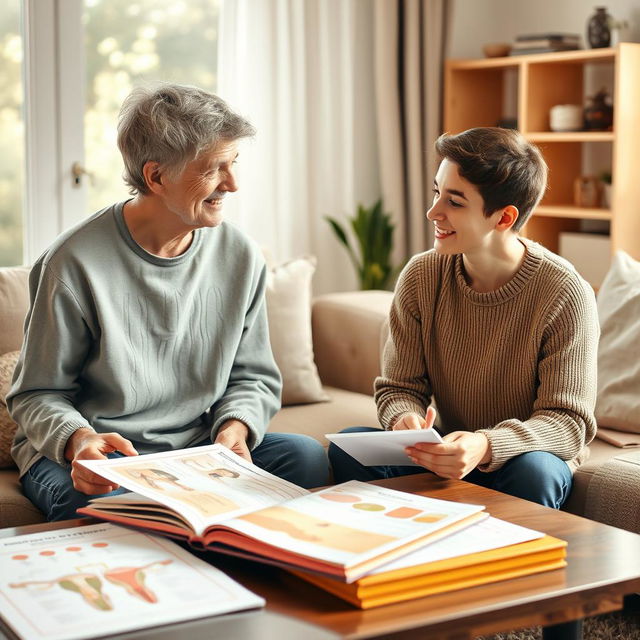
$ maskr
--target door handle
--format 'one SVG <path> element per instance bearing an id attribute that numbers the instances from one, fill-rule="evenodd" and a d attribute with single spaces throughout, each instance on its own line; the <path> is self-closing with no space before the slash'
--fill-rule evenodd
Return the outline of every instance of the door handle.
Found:
<path id="1" fill-rule="evenodd" d="M 94 174 L 86 169 L 80 162 L 77 161 L 72 164 L 71 170 L 72 178 L 72 186 L 75 188 L 79 188 L 82 183 L 82 178 L 85 174 L 89 178 L 90 184 L 94 185 Z"/>

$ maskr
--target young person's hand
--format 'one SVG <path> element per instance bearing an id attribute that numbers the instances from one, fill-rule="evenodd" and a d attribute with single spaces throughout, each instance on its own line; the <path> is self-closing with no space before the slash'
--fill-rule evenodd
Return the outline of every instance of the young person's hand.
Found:
<path id="1" fill-rule="evenodd" d="M 479 465 L 489 462 L 491 458 L 490 444 L 485 434 L 462 431 L 455 431 L 443 437 L 444 442 L 436 444 L 426 443 L 416 443 L 415 447 L 406 447 L 406 452 L 413 462 L 422 466 L 443 478 L 461 479 L 469 473 Z"/>
<path id="2" fill-rule="evenodd" d="M 391 430 L 413 430 L 428 429 L 432 427 L 434 423 L 436 415 L 436 411 L 432 406 L 428 407 L 424 418 L 419 415 L 420 414 L 410 412 L 402 414 L 398 417 L 392 426 Z"/>
<path id="3" fill-rule="evenodd" d="M 79 463 L 79 460 L 88 460 L 105 459 L 108 453 L 118 451 L 128 456 L 137 456 L 138 454 L 131 442 L 115 432 L 102 434 L 96 432 L 89 428 L 80 428 L 73 432 L 67 441 L 64 456 L 71 464 L 71 476 L 74 488 L 78 491 L 90 495 L 108 493 L 118 488 L 118 485 L 94 473 Z"/>
<path id="4" fill-rule="evenodd" d="M 249 449 L 247 443 L 247 439 L 249 431 L 247 426 L 243 422 L 233 419 L 225 422 L 219 429 L 214 444 L 221 444 L 246 460 L 250 462 L 252 461 Z"/>

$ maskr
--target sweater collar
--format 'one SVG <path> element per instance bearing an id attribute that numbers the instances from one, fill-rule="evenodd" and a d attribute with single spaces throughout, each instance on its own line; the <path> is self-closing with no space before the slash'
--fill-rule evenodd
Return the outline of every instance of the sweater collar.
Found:
<path id="1" fill-rule="evenodd" d="M 526 250 L 524 259 L 519 269 L 509 281 L 496 290 L 484 293 L 473 290 L 468 284 L 465 278 L 463 264 L 463 255 L 459 254 L 455 256 L 455 274 L 457 285 L 465 297 L 475 304 L 486 306 L 494 306 L 505 302 L 518 295 L 532 279 L 540 267 L 543 258 L 542 247 L 536 243 L 526 239 L 521 238 Z"/>

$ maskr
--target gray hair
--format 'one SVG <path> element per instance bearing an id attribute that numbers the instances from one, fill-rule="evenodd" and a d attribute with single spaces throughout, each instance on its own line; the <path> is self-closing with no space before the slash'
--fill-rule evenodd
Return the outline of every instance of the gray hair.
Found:
<path id="1" fill-rule="evenodd" d="M 173 84 L 165 84 L 152 89 L 141 87 L 134 89 L 124 102 L 119 113 L 117 143 L 123 158 L 125 167 L 123 178 L 132 194 L 149 192 L 143 173 L 145 162 L 154 161 L 173 174 L 179 174 L 188 162 L 194 159 L 203 151 L 210 148 L 222 140 L 231 141 L 255 135 L 255 128 L 245 119 L 231 110 L 222 99 L 196 87 Z"/>

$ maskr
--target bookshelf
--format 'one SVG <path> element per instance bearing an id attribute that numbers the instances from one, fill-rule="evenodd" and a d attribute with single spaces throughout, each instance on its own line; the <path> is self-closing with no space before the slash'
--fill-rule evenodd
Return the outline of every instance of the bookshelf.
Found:
<path id="1" fill-rule="evenodd" d="M 507 115 L 516 116 L 519 129 L 526 138 L 539 146 L 549 166 L 549 185 L 543 200 L 523 230 L 523 234 L 543 244 L 555 253 L 559 251 L 560 234 L 567 232 L 586 233 L 595 220 L 609 235 L 611 252 L 621 249 L 640 261 L 640 81 L 640 43 L 622 43 L 613 48 L 526 55 L 490 59 L 447 60 L 445 69 L 444 130 L 453 134 L 475 126 L 495 126 Z M 584 104 L 592 89 L 587 89 L 589 73 L 597 78 L 603 69 L 613 86 L 607 87 L 613 98 L 614 118 L 612 131 L 553 132 L 549 126 L 549 110 L 558 104 Z M 574 182 L 577 177 L 591 172 L 584 169 L 589 157 L 596 157 L 601 166 L 612 170 L 611 207 L 577 207 L 574 202 Z M 512 113 L 505 113 L 511 91 Z"/>

